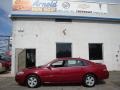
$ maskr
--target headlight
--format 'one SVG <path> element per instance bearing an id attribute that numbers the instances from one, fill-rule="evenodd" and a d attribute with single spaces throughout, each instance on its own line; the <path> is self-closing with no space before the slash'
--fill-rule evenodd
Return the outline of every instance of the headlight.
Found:
<path id="1" fill-rule="evenodd" d="M 20 75 L 25 73 L 21 71 L 22 72 L 18 72 L 17 75 Z"/>

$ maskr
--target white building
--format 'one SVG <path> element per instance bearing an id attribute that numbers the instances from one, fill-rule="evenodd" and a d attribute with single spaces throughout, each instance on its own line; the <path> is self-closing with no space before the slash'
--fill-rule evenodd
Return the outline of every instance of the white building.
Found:
<path id="1" fill-rule="evenodd" d="M 120 70 L 120 8 L 119 10 L 120 6 L 119 4 L 110 4 L 88 3 L 82 3 L 78 1 L 76 2 L 70 2 L 72 1 L 63 2 L 66 0 L 64 0 L 53 2 L 50 0 L 45 1 L 39 0 L 41 4 L 37 5 L 36 4 L 32 4 L 32 10 L 34 11 L 25 11 L 24 12 L 25 8 L 20 9 L 20 8 L 14 10 L 11 17 L 12 17 L 13 23 L 13 40 L 12 47 L 13 45 L 12 52 L 13 56 L 12 57 L 12 73 L 14 73 L 22 69 L 23 68 L 31 66 L 38 66 L 46 63 L 57 57 L 79 57 L 100 63 L 103 63 L 107 65 L 108 70 Z M 45 6 L 44 3 L 50 4 L 51 4 L 51 6 Z M 46 8 L 47 7 L 47 11 L 44 11 Z M 41 11 L 41 7 L 42 9 L 43 11 Z M 78 6 L 80 7 L 75 7 Z"/>

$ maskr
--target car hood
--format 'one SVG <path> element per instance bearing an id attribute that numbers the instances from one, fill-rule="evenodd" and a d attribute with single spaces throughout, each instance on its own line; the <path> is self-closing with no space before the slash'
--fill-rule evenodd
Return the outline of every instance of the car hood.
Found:
<path id="1" fill-rule="evenodd" d="M 22 70 L 23 71 L 34 70 L 36 70 L 44 68 L 44 66 L 34 67 L 36 66 L 32 67 L 29 67 Z"/>

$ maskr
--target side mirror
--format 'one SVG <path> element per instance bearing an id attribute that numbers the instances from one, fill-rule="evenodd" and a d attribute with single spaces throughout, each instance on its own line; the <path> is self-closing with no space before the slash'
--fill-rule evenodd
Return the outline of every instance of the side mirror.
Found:
<path id="1" fill-rule="evenodd" d="M 49 65 L 46 67 L 51 70 L 51 66 Z"/>

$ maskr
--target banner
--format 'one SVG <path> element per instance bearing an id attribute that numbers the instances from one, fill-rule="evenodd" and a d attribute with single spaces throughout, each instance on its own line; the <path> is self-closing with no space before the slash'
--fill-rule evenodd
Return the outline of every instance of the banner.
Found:
<path id="1" fill-rule="evenodd" d="M 13 11 L 21 11 L 21 10 L 25 11 L 40 12 L 48 12 L 63 13 L 106 13 L 108 12 L 107 8 L 107 4 L 95 3 L 89 3 L 76 1 L 64 0 L 13 0 Z"/>

